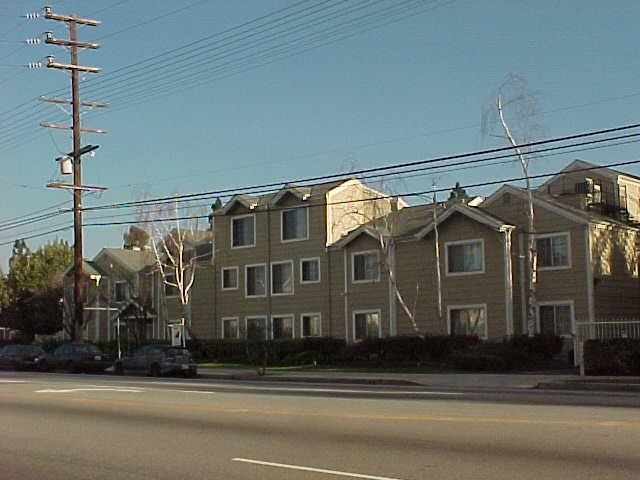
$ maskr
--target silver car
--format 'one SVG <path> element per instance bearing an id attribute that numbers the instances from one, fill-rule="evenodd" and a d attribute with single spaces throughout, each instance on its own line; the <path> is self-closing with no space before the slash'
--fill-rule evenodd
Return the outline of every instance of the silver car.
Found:
<path id="1" fill-rule="evenodd" d="M 146 345 L 138 348 L 129 355 L 119 360 L 114 363 L 114 369 L 115 373 L 121 375 L 127 372 L 136 373 L 143 373 L 153 376 L 159 376 L 171 374 L 178 374 L 187 377 L 193 377 L 197 376 L 197 367 L 190 353 L 187 349 L 180 347 L 174 347 L 167 345 Z"/>

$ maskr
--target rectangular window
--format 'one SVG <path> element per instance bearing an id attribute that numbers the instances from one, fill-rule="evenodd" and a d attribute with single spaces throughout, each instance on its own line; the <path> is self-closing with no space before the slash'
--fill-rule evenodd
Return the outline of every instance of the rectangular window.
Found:
<path id="1" fill-rule="evenodd" d="M 315 283 L 320 281 L 320 258 L 310 258 L 308 259 L 301 259 L 300 264 L 300 279 L 301 283 Z"/>
<path id="2" fill-rule="evenodd" d="M 449 323 L 451 335 L 474 335 L 483 338 L 487 338 L 486 308 L 483 304 L 476 306 L 449 307 Z"/>
<path id="3" fill-rule="evenodd" d="M 255 246 L 255 219 L 254 215 L 246 215 L 232 218 L 231 244 L 232 248 L 246 247 Z"/>
<path id="4" fill-rule="evenodd" d="M 246 317 L 246 328 L 247 340 L 252 341 L 262 341 L 266 340 L 267 335 L 266 322 L 266 317 Z"/>
<path id="5" fill-rule="evenodd" d="M 272 295 L 289 295 L 293 294 L 293 261 L 287 261 L 285 262 L 271 263 L 271 291 Z"/>
<path id="6" fill-rule="evenodd" d="M 317 337 L 321 336 L 321 314 L 311 313 L 313 314 L 301 314 L 301 337 Z"/>
<path id="7" fill-rule="evenodd" d="M 355 340 L 362 340 L 371 337 L 379 337 L 381 325 L 380 320 L 380 312 L 376 310 L 374 311 L 366 311 L 354 312 L 354 324 Z"/>
<path id="8" fill-rule="evenodd" d="M 240 337 L 239 320 L 235 317 L 231 318 L 222 318 L 222 333 L 224 339 L 236 339 Z"/>
<path id="9" fill-rule="evenodd" d="M 545 334 L 563 336 L 570 336 L 572 333 L 572 321 L 571 304 L 548 304 L 539 306 L 539 316 L 541 333 Z"/>
<path id="10" fill-rule="evenodd" d="M 245 293 L 247 297 L 262 297 L 266 295 L 266 264 L 260 264 L 258 265 L 247 265 L 245 268 Z"/>
<path id="11" fill-rule="evenodd" d="M 569 259 L 569 234 L 564 233 L 540 236 L 536 237 L 536 244 L 538 263 L 538 268 L 558 268 L 570 266 Z"/>
<path id="12" fill-rule="evenodd" d="M 304 240 L 308 238 L 308 209 L 305 207 L 299 207 L 281 211 L 281 237 L 282 241 Z"/>
<path id="13" fill-rule="evenodd" d="M 446 243 L 447 261 L 447 275 L 458 275 L 478 273 L 483 273 L 484 269 L 483 240 L 469 240 L 471 241 L 452 242 Z"/>
<path id="14" fill-rule="evenodd" d="M 167 297 L 177 297 L 179 294 L 179 290 L 177 286 L 175 286 L 176 282 L 176 278 L 174 274 L 166 274 L 164 283 L 165 295 Z"/>
<path id="15" fill-rule="evenodd" d="M 129 296 L 129 287 L 127 281 L 117 281 L 114 286 L 115 292 L 115 301 L 121 302 L 127 300 Z"/>
<path id="16" fill-rule="evenodd" d="M 272 339 L 288 339 L 293 338 L 293 315 L 288 315 L 286 316 L 272 316 Z"/>
<path id="17" fill-rule="evenodd" d="M 354 282 L 371 282 L 379 280 L 379 260 L 377 251 L 368 251 L 366 252 L 357 252 L 352 255 L 352 278 Z"/>
<path id="18" fill-rule="evenodd" d="M 222 270 L 222 290 L 233 290 L 238 288 L 239 284 L 239 275 L 239 271 L 238 267 L 224 267 Z"/>

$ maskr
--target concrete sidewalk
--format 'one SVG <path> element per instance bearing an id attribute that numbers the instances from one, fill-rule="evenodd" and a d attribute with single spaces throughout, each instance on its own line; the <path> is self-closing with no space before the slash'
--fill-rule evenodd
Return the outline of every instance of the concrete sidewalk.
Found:
<path id="1" fill-rule="evenodd" d="M 199 375 L 204 378 L 235 380 L 247 380 L 314 383 L 330 383 L 384 385 L 410 385 L 434 387 L 494 389 L 531 389 L 535 388 L 561 390 L 583 390 L 640 392 L 640 379 L 632 377 L 581 377 L 574 375 L 526 373 L 518 374 L 420 374 L 336 372 L 328 370 L 314 371 L 276 371 L 268 370 L 265 376 L 258 375 L 255 369 L 227 369 L 199 368 Z"/>

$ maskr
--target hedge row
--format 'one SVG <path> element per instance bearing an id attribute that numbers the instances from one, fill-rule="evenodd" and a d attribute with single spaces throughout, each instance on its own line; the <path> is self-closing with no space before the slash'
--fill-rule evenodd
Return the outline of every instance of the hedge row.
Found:
<path id="1" fill-rule="evenodd" d="M 187 346 L 197 361 L 248 363 L 260 366 L 293 365 L 308 364 L 377 366 L 434 364 L 444 369 L 454 369 L 464 371 L 512 371 L 547 368 L 554 356 L 558 355 L 562 348 L 562 338 L 548 335 L 524 336 L 515 336 L 500 342 L 484 342 L 473 336 L 401 336 L 382 338 L 371 338 L 352 344 L 346 344 L 344 340 L 328 337 L 309 337 L 301 339 L 273 340 L 258 342 L 242 340 L 189 340 Z M 105 353 L 117 354 L 117 342 L 113 341 L 97 343 Z M 50 352 L 61 342 L 51 341 L 42 346 Z M 128 354 L 136 345 L 120 344 L 123 354 Z M 146 340 L 144 344 L 167 343 L 167 340 Z M 611 354 L 607 353 L 599 356 L 612 358 Z"/>
<path id="2" fill-rule="evenodd" d="M 640 376 L 640 339 L 620 338 L 619 339 L 601 340 L 588 340 L 584 345 L 584 355 L 585 373 L 588 375 L 599 375 Z"/>

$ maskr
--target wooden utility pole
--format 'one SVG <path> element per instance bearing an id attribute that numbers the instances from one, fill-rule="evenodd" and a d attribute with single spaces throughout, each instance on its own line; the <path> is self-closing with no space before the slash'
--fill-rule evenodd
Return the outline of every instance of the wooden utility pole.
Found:
<path id="1" fill-rule="evenodd" d="M 101 108 L 104 104 L 84 104 L 80 102 L 79 83 L 79 72 L 97 73 L 102 69 L 95 67 L 82 66 L 78 64 L 78 48 L 98 49 L 99 45 L 94 43 L 80 42 L 77 38 L 77 25 L 98 26 L 101 21 L 78 17 L 74 14 L 64 15 L 53 13 L 51 6 L 44 6 L 44 18 L 52 20 L 67 22 L 69 29 L 69 39 L 56 39 L 50 31 L 45 34 L 45 43 L 69 47 L 71 64 L 56 63 L 53 56 L 48 57 L 47 67 L 71 71 L 71 102 L 59 100 L 40 99 L 54 103 L 71 103 L 72 109 L 72 126 L 68 127 L 53 124 L 41 123 L 41 126 L 52 128 L 70 128 L 73 132 L 73 150 L 69 155 L 72 159 L 73 185 L 57 183 L 48 185 L 57 188 L 73 188 L 74 238 L 74 301 L 73 324 L 71 330 L 72 341 L 82 341 L 82 327 L 84 323 L 83 306 L 85 285 L 83 271 L 82 201 L 82 190 L 101 188 L 82 186 L 81 156 L 89 150 L 81 147 L 80 108 L 84 105 Z M 107 133 L 100 130 L 90 130 L 96 133 Z"/>

